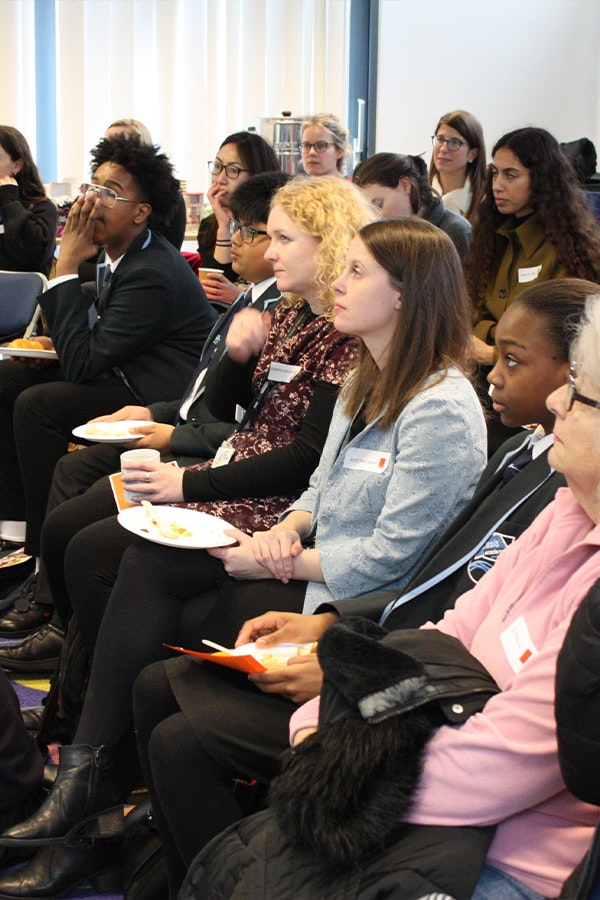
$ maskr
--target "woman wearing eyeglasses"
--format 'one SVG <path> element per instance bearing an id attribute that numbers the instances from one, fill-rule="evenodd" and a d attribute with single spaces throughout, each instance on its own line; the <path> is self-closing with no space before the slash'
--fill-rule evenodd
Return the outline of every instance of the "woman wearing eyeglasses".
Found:
<path id="1" fill-rule="evenodd" d="M 55 205 L 47 196 L 25 137 L 16 128 L 0 125 L 0 270 L 19 271 L 37 271 L 49 275 L 55 247 L 58 212 Z"/>
<path id="2" fill-rule="evenodd" d="M 486 170 L 486 159 L 482 125 L 473 115 L 463 110 L 457 110 L 443 115 L 437 125 L 432 139 L 433 153 L 429 169 L 429 181 L 434 189 L 440 193 L 445 207 L 465 217 L 472 223 L 483 187 Z"/>
<path id="3" fill-rule="evenodd" d="M 245 131 L 232 134 L 225 138 L 214 160 L 209 161 L 208 166 L 212 181 L 207 197 L 213 209 L 213 213 L 201 220 L 197 238 L 202 267 L 222 269 L 222 274 L 211 273 L 202 283 L 209 300 L 232 302 L 239 293 L 239 289 L 232 284 L 237 277 L 231 265 L 231 241 L 230 224 L 232 216 L 228 201 L 238 186 L 254 175 L 270 171 L 280 171 L 280 164 L 271 145 L 257 134 Z"/>
<path id="4" fill-rule="evenodd" d="M 302 165 L 307 174 L 312 176 L 337 175 L 343 176 L 345 156 L 349 148 L 349 138 L 347 129 L 343 126 L 337 117 L 331 114 L 320 113 L 306 118 L 302 124 L 300 148 L 302 157 Z"/>
<path id="5" fill-rule="evenodd" d="M 451 238 L 461 258 L 466 254 L 471 238 L 471 226 L 465 218 L 446 208 L 427 180 L 427 169 L 422 157 L 389 153 L 377 153 L 361 162 L 355 170 L 352 179 L 361 189 L 382 218 L 419 217 L 438 227 Z"/>

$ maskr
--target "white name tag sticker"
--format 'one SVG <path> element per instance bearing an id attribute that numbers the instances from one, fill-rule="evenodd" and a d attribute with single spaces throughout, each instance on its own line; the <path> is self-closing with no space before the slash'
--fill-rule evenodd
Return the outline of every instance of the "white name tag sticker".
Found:
<path id="1" fill-rule="evenodd" d="M 229 441 L 224 441 L 218 449 L 212 462 L 211 468 L 217 468 L 228 464 L 234 455 L 235 450 L 231 445 Z"/>
<path id="2" fill-rule="evenodd" d="M 0 234 L 4 234 L 4 225 L 2 224 L 0 224 Z"/>
<path id="3" fill-rule="evenodd" d="M 236 404 L 235 411 L 235 420 L 237 424 L 241 423 L 245 415 L 246 410 L 238 404 Z"/>
<path id="4" fill-rule="evenodd" d="M 531 282 L 537 279 L 542 269 L 542 265 L 538 265 L 540 266 L 536 266 L 518 269 L 518 283 L 522 284 Z"/>
<path id="5" fill-rule="evenodd" d="M 378 451 L 374 451 L 355 448 L 348 448 L 344 455 L 344 468 L 367 471 L 381 474 L 385 472 L 389 464 L 390 458 L 390 453 Z"/>
<path id="6" fill-rule="evenodd" d="M 528 660 L 537 655 L 539 651 L 536 647 L 531 637 L 524 617 L 520 616 L 517 620 L 508 627 L 500 636 L 501 642 L 508 661 L 515 674 L 519 672 Z"/>
<path id="7" fill-rule="evenodd" d="M 278 382 L 289 383 L 302 371 L 302 367 L 276 362 L 272 362 L 269 369 L 268 380 Z"/>

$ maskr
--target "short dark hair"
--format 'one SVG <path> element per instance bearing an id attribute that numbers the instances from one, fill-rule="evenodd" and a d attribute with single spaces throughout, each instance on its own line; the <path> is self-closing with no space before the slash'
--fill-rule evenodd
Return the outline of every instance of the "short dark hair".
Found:
<path id="1" fill-rule="evenodd" d="M 272 198 L 276 191 L 292 177 L 284 172 L 266 172 L 251 177 L 247 181 L 242 183 L 229 198 L 229 205 L 234 217 L 242 223 L 258 222 L 267 223 Z"/>
<path id="2" fill-rule="evenodd" d="M 29 145 L 23 134 L 15 128 L 11 126 L 0 125 L 0 145 L 13 161 L 23 160 L 21 169 L 14 177 L 17 182 L 22 200 L 26 203 L 34 203 L 44 199 L 46 195 L 37 167 L 34 163 Z"/>
<path id="3" fill-rule="evenodd" d="M 249 171 L 253 175 L 269 171 L 281 171 L 281 165 L 272 145 L 255 132 L 244 131 L 231 134 L 222 141 L 219 149 L 228 144 L 235 144 L 241 157 L 240 161 Z"/>
<path id="4" fill-rule="evenodd" d="M 406 155 L 387 152 L 383 152 L 375 154 L 361 162 L 354 171 L 352 181 L 360 187 L 372 184 L 378 184 L 392 188 L 396 188 L 401 178 L 407 178 L 411 185 L 410 198 L 412 213 L 416 214 L 421 206 L 427 206 L 435 195 L 433 189 L 427 179 L 427 167 L 423 159 L 419 156 Z"/>
<path id="5" fill-rule="evenodd" d="M 538 329 L 544 337 L 555 346 L 563 361 L 569 361 L 571 344 L 577 333 L 579 324 L 584 314 L 587 300 L 600 294 L 600 286 L 590 281 L 576 278 L 559 278 L 531 286 L 518 295 L 510 308 L 522 307 L 545 322 Z"/>
<path id="6" fill-rule="evenodd" d="M 159 146 L 144 144 L 138 135 L 119 134 L 111 138 L 101 140 L 91 152 L 92 160 L 90 168 L 93 175 L 100 166 L 107 162 L 111 162 L 121 166 L 130 174 L 135 181 L 140 194 L 140 200 L 149 204 L 152 209 L 149 223 L 152 228 L 170 222 L 178 205 L 180 190 L 179 182 L 173 175 L 173 167 L 166 154 L 159 152 Z"/>

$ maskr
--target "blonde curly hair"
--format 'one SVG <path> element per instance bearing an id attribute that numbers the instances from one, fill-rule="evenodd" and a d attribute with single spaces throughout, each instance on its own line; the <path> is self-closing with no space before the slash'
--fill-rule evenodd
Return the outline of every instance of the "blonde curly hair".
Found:
<path id="1" fill-rule="evenodd" d="M 336 176 L 325 176 L 318 178 L 297 176 L 284 185 L 273 197 L 270 207 L 280 206 L 293 222 L 304 232 L 319 242 L 314 254 L 315 272 L 314 281 L 320 290 L 320 300 L 326 315 L 331 315 L 335 295 L 330 286 L 344 271 L 346 252 L 351 240 L 363 226 L 376 219 L 375 212 L 360 190 L 351 183 Z M 302 299 L 288 294 L 288 302 L 297 302 Z"/>

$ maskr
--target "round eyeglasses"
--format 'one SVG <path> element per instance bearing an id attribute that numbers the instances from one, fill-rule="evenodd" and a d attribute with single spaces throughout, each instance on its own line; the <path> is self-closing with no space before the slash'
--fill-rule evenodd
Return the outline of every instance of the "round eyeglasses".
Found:
<path id="1" fill-rule="evenodd" d="M 113 208 L 118 201 L 134 203 L 142 202 L 118 196 L 115 191 L 110 188 L 94 184 L 84 183 L 80 185 L 80 193 L 84 194 L 91 190 L 98 194 L 100 203 L 107 208 Z"/>
<path id="2" fill-rule="evenodd" d="M 239 176 L 241 172 L 247 172 L 250 170 L 234 164 L 224 164 L 218 160 L 208 161 L 208 168 L 211 175 L 219 175 L 225 169 L 226 176 L 231 180 L 236 180 Z"/>
<path id="3" fill-rule="evenodd" d="M 306 142 L 300 142 L 298 146 L 299 150 L 303 153 L 308 154 L 313 147 L 317 154 L 321 154 L 326 151 L 328 146 L 336 146 L 335 142 L 328 142 L 322 140 L 314 143 Z"/>
<path id="4" fill-rule="evenodd" d="M 577 390 L 575 385 L 576 375 L 575 370 L 572 368 L 568 378 L 567 390 L 566 409 L 567 412 L 571 410 L 574 402 L 577 401 L 594 408 L 600 409 L 600 401 L 588 397 L 582 394 Z"/>
<path id="5" fill-rule="evenodd" d="M 265 230 L 256 229 L 250 226 L 242 225 L 236 220 L 232 218 L 230 221 L 230 235 L 232 236 L 239 230 L 241 241 L 246 244 L 252 244 L 256 235 L 268 235 Z"/>
<path id="6" fill-rule="evenodd" d="M 458 151 L 466 142 L 458 138 L 452 137 L 448 139 L 443 137 L 442 135 L 432 135 L 432 143 L 434 147 L 442 148 L 445 143 L 449 151 L 454 152 Z"/>

